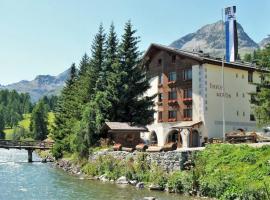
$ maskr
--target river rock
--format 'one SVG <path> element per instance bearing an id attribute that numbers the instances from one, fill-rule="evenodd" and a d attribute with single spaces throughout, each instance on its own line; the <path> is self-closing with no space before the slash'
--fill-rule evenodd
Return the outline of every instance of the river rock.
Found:
<path id="1" fill-rule="evenodd" d="M 119 184 L 128 184 L 129 183 L 128 180 L 125 176 L 121 176 L 121 177 L 117 179 L 116 183 Z"/>
<path id="2" fill-rule="evenodd" d="M 101 181 L 106 182 L 110 180 L 108 179 L 107 179 L 105 174 L 104 174 L 100 176 L 99 179 Z"/>
<path id="3" fill-rule="evenodd" d="M 130 184 L 134 186 L 136 186 L 137 182 L 138 184 L 137 180 L 133 180 L 129 181 Z"/>
<path id="4" fill-rule="evenodd" d="M 165 189 L 160 186 L 155 184 L 151 184 L 149 187 L 150 190 L 156 190 L 161 191 Z"/>
<path id="5" fill-rule="evenodd" d="M 144 199 L 142 200 L 158 200 L 154 197 L 144 197 Z"/>
<path id="6" fill-rule="evenodd" d="M 136 184 L 136 188 L 143 189 L 144 187 L 144 183 L 142 182 L 140 182 Z"/>

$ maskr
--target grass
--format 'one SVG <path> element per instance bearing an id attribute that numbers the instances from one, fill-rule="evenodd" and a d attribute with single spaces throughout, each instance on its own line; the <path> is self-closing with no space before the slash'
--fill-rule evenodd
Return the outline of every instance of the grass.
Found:
<path id="1" fill-rule="evenodd" d="M 23 120 L 21 120 L 18 124 L 19 127 L 23 127 L 24 129 L 29 130 L 30 124 L 31 114 L 24 114 L 23 116 Z M 49 112 L 48 115 L 48 127 L 49 133 L 51 133 L 53 126 L 55 118 L 55 116 L 53 112 Z M 11 140 L 13 137 L 14 128 L 7 128 L 4 130 L 5 134 L 5 139 Z"/>

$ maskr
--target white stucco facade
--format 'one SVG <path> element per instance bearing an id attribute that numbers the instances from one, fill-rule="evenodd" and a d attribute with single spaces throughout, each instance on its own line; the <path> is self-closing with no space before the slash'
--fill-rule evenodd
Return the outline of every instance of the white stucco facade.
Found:
<path id="1" fill-rule="evenodd" d="M 213 138 L 223 138 L 222 97 L 222 67 L 210 64 L 203 64 L 201 65 L 192 65 L 192 121 L 202 121 L 202 125 L 197 129 L 200 137 L 200 144 L 202 143 L 204 137 Z M 251 97 L 249 93 L 256 91 L 256 86 L 248 81 L 248 71 L 246 70 L 236 69 L 224 67 L 224 88 L 225 94 L 224 98 L 225 128 L 226 132 L 228 132 L 239 129 L 243 129 L 247 131 L 252 131 L 256 129 L 256 122 L 250 120 L 251 109 L 250 99 Z M 168 134 L 173 131 L 172 127 L 176 126 L 180 122 L 166 122 L 158 123 L 157 111 L 154 116 L 155 120 L 152 124 L 147 126 L 149 133 L 141 134 L 146 141 L 150 141 L 151 133 L 156 133 L 157 137 L 158 146 L 162 146 L 167 142 Z M 158 90 L 158 77 L 155 77 L 150 80 L 151 88 L 147 93 L 149 95 L 157 94 Z M 260 82 L 259 74 L 256 70 L 253 74 L 253 82 Z M 183 141 L 183 146 L 188 146 L 187 142 L 189 137 L 180 133 Z M 155 106 L 155 110 L 157 110 L 158 106 Z"/>

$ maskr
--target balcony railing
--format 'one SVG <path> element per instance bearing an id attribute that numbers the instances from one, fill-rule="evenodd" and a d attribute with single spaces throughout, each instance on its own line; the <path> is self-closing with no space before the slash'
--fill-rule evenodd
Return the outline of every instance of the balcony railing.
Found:
<path id="1" fill-rule="evenodd" d="M 187 97 L 183 98 L 184 103 L 186 101 L 192 101 L 192 97 Z"/>
<path id="2" fill-rule="evenodd" d="M 179 104 L 177 103 L 179 102 L 175 99 L 173 100 L 168 100 L 168 104 L 171 105 Z"/>
<path id="3" fill-rule="evenodd" d="M 174 122 L 178 120 L 175 118 L 170 118 L 169 117 L 168 122 Z"/>
<path id="4" fill-rule="evenodd" d="M 192 121 L 192 117 L 184 117 L 183 120 L 186 121 Z"/>

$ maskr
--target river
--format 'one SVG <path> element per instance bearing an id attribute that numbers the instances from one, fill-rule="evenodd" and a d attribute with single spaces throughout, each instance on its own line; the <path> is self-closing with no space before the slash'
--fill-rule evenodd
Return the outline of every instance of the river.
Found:
<path id="1" fill-rule="evenodd" d="M 62 171 L 51 166 L 51 164 L 46 164 L 39 162 L 27 163 L 27 152 L 23 150 L 10 150 L 0 149 L 0 200 L 138 200 L 151 196 L 157 197 L 160 200 L 171 200 L 175 199 L 188 200 L 196 199 L 179 195 L 169 194 L 162 192 L 152 192 L 146 189 L 140 190 L 128 185 L 118 185 L 110 183 L 103 183 L 98 181 L 86 180 L 71 176 Z M 32 159 L 35 161 L 41 161 L 35 154 Z"/>

